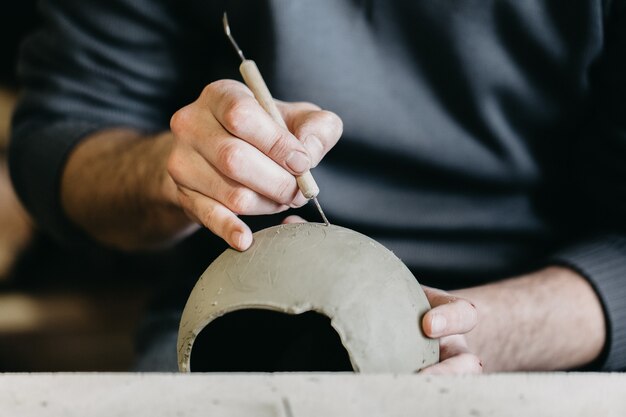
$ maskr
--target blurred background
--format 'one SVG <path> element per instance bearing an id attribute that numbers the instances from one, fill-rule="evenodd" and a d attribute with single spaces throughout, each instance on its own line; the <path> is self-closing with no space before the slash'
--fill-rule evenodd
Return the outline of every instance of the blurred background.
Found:
<path id="1" fill-rule="evenodd" d="M 133 338 L 141 314 L 151 295 L 151 286 L 145 277 L 134 277 L 132 265 L 125 265 L 121 258 L 115 265 L 95 254 L 78 259 L 37 231 L 22 208 L 11 187 L 8 175 L 7 154 L 11 114 L 20 89 L 16 73 L 16 62 L 20 41 L 39 26 L 35 0 L 23 0 L 5 8 L 0 18 L 0 372 L 29 371 L 119 371 L 129 369 L 133 361 Z"/>

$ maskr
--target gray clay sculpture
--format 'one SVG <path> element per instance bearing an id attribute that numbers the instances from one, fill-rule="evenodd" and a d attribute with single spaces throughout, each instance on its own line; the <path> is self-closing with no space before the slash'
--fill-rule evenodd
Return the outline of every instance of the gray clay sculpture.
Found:
<path id="1" fill-rule="evenodd" d="M 405 373 L 414 372 L 439 360 L 439 341 L 426 338 L 420 330 L 421 318 L 430 307 L 427 299 L 416 279 L 404 264 L 390 251 L 369 237 L 345 228 L 314 223 L 304 223 L 275 226 L 256 232 L 252 246 L 243 253 L 228 248 L 207 268 L 193 289 L 183 312 L 178 335 L 178 363 L 180 372 L 189 372 L 192 347 L 197 335 L 213 320 L 230 312 L 245 309 L 264 309 L 293 314 L 315 311 L 329 317 L 345 348 L 355 371 Z"/>

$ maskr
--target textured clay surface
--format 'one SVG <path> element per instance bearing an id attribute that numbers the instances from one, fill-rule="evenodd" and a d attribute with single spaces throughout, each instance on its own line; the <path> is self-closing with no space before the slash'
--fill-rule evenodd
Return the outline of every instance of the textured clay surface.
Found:
<path id="1" fill-rule="evenodd" d="M 181 372 L 189 372 L 192 347 L 196 336 L 213 320 L 232 311 L 254 308 L 266 309 L 292 314 L 299 314 L 311 310 L 328 316 L 348 353 L 354 370 L 362 372 L 389 372 L 404 373 L 413 372 L 438 361 L 439 349 L 437 341 L 426 338 L 420 331 L 420 319 L 430 306 L 416 279 L 404 264 L 390 251 L 369 237 L 345 228 L 314 223 L 275 226 L 255 233 L 253 245 L 243 253 L 229 248 L 211 264 L 199 279 L 188 300 L 182 316 L 178 338 L 178 363 Z"/>

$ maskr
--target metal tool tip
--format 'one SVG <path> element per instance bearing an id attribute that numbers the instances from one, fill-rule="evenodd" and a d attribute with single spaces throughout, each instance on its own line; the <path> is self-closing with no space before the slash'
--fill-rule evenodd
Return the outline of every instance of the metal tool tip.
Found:
<path id="1" fill-rule="evenodd" d="M 223 17 L 223 24 L 225 33 L 234 48 L 242 61 L 245 61 L 245 57 L 241 49 L 233 37 L 230 29 L 227 14 L 228 13 L 224 12 Z"/>
<path id="2" fill-rule="evenodd" d="M 316 197 L 313 197 L 312 199 L 318 210 L 326 226 L 330 226 L 330 223 L 324 213 L 319 202 Z"/>
<path id="3" fill-rule="evenodd" d="M 223 15 L 223 24 L 224 30 L 227 36 L 230 36 L 230 29 L 228 19 L 227 12 L 224 12 Z"/>

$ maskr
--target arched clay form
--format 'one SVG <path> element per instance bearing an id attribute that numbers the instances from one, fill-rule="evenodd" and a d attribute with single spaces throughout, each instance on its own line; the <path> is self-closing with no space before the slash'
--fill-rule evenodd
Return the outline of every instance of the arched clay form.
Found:
<path id="1" fill-rule="evenodd" d="M 438 341 L 426 338 L 420 330 L 421 317 L 430 307 L 427 299 L 416 279 L 404 264 L 390 251 L 369 237 L 345 228 L 314 223 L 302 223 L 271 227 L 255 233 L 253 245 L 243 253 L 228 248 L 203 273 L 190 295 L 182 316 L 178 337 L 178 363 L 180 372 L 189 372 L 192 347 L 197 335 L 213 320 L 230 312 L 243 309 L 265 309 L 292 314 L 314 311 L 330 317 L 332 326 L 339 335 L 355 371 L 405 373 L 414 372 L 439 360 Z"/>

